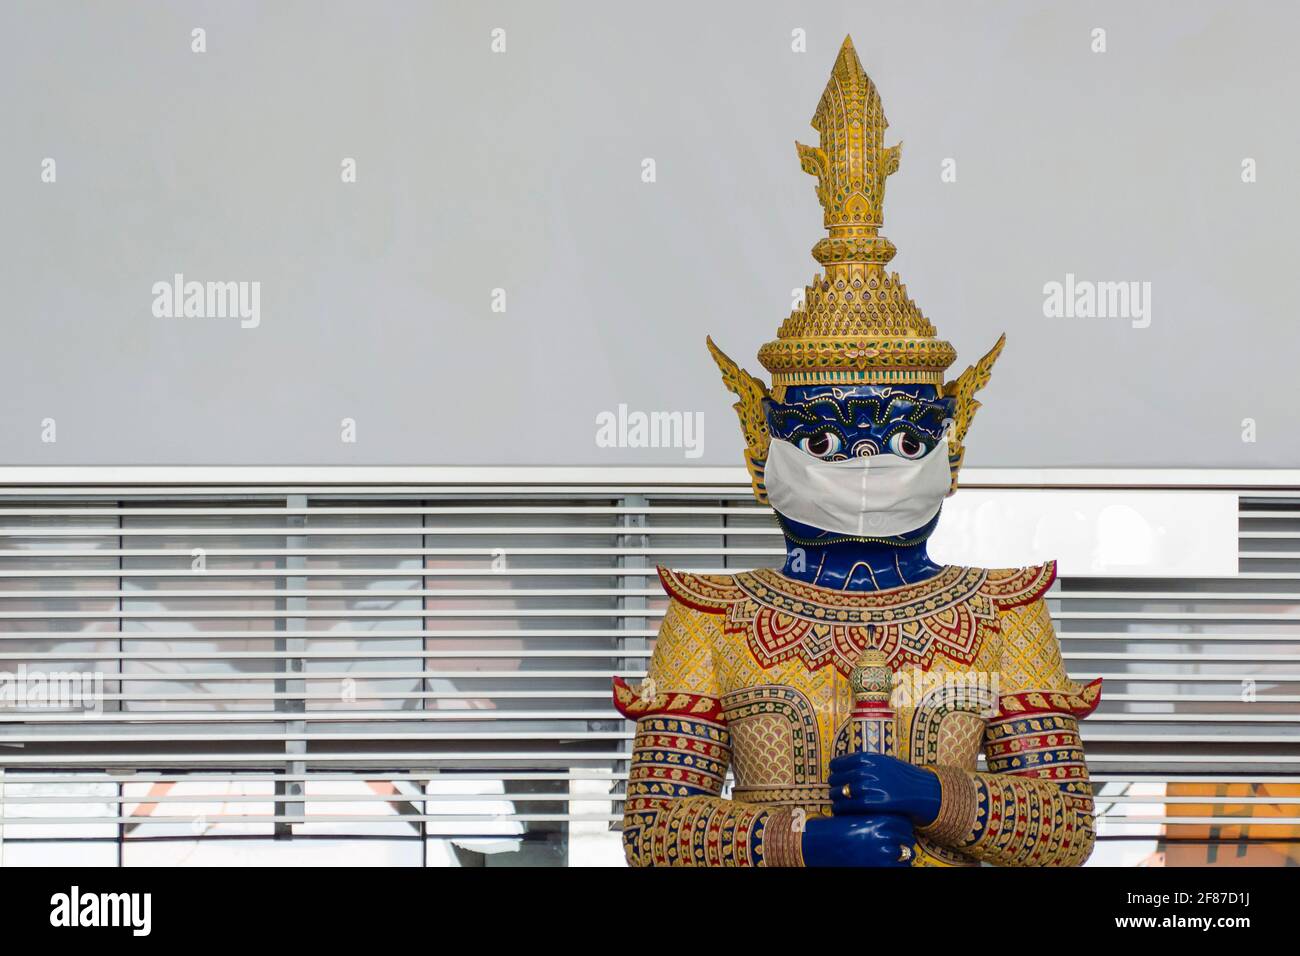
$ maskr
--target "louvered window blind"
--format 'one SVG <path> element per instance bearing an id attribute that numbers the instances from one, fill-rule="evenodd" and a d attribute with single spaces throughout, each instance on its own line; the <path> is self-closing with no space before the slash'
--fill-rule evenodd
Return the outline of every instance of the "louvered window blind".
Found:
<path id="1" fill-rule="evenodd" d="M 617 864 L 621 785 L 633 729 L 610 706 L 610 677 L 641 678 L 665 603 L 654 565 L 718 572 L 778 564 L 783 550 L 769 511 L 754 504 L 742 474 L 726 468 L 726 480 L 629 481 L 618 469 L 593 469 L 557 480 L 304 482 L 14 483 L 0 489 L 0 747 L 0 860 L 11 863 L 377 862 L 402 865 Z M 1097 863 L 1296 863 L 1300 820 L 1300 488 L 1239 488 L 1238 573 L 1218 579 L 1061 578 L 1049 596 L 1069 668 L 1076 678 L 1106 677 L 1105 702 L 1083 726 L 1096 787 L 1100 837 Z"/>

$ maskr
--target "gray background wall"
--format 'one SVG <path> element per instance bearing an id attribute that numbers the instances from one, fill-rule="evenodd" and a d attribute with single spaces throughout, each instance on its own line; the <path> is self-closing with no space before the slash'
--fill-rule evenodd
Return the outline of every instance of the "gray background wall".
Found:
<path id="1" fill-rule="evenodd" d="M 706 331 L 748 368 L 817 267 L 807 251 L 822 232 L 811 178 L 800 172 L 791 141 L 816 136 L 807 125 L 846 31 L 881 91 L 904 162 L 889 184 L 886 232 L 901 249 L 895 264 L 918 302 L 969 363 L 1005 329 L 1010 337 L 969 442 L 969 465 L 1300 466 L 1293 224 L 1298 220 L 1300 7 L 1266 2 L 625 3 L 173 2 L 160 3 L 5 3 L 0 9 L 0 288 L 4 292 L 0 464 L 683 464 L 682 450 L 597 448 L 594 417 L 618 406 L 705 414 L 704 464 L 737 463 L 741 439 L 703 341 Z M 180 271 L 189 279 L 261 281 L 261 327 L 241 330 L 236 319 L 155 319 L 151 285 Z M 1044 318 L 1042 287 L 1065 276 L 1153 283 L 1152 321 Z M 357 158 L 359 182 L 340 182 L 342 158 Z M 208 53 L 191 53 L 192 28 L 207 30 Z M 357 443 L 339 441 L 343 417 L 357 420 Z M 1242 158 L 1258 161 L 1258 183 L 1241 182 Z M 490 52 L 492 28 L 507 30 L 507 53 Z M 641 182 L 642 158 L 657 160 L 658 182 Z M 40 182 L 43 158 L 57 160 L 57 183 Z M 1107 53 L 1091 52 L 1093 27 L 1107 30 Z M 940 181 L 943 158 L 957 160 L 957 183 Z M 57 443 L 41 442 L 43 418 L 57 420 Z M 807 30 L 808 52 L 790 51 L 793 29 Z M 1258 441 L 1242 442 L 1242 418 L 1257 420 Z M 490 311 L 495 287 L 507 290 L 507 313 Z"/>

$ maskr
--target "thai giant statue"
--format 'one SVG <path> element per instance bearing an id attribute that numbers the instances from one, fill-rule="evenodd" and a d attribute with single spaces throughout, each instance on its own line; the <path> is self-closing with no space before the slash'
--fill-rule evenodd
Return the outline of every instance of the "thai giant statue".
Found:
<path id="1" fill-rule="evenodd" d="M 669 600 L 644 683 L 614 681 L 615 706 L 637 724 L 622 825 L 626 857 L 633 866 L 1069 866 L 1084 863 L 1094 844 L 1093 801 L 1077 722 L 1098 706 L 1101 680 L 1081 685 L 1067 675 L 1044 596 L 1056 576 L 1054 564 L 1008 570 L 936 564 L 926 551 L 945 497 L 955 490 L 967 431 L 1004 340 L 950 382 L 944 373 L 957 357 L 886 267 L 897 250 L 881 233 L 885 181 L 899 167 L 900 147 L 883 145 L 887 122 L 878 93 L 846 37 L 812 121 L 820 145 L 796 144 L 802 168 L 814 177 L 828 232 L 812 249 L 825 272 L 814 277 L 801 302 L 757 356 L 771 375 L 770 387 L 739 367 L 708 340 L 726 386 L 735 394 L 755 497 L 773 508 L 787 547 L 784 567 L 724 575 L 659 569 Z M 722 797 L 729 772 L 735 786 Z"/>

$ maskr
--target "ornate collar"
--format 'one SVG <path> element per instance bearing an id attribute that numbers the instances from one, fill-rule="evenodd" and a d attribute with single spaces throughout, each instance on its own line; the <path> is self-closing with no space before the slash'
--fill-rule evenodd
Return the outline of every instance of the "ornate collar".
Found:
<path id="1" fill-rule="evenodd" d="M 893 624 L 920 619 L 967 600 L 978 591 L 988 576 L 987 569 L 946 566 L 941 572 L 921 582 L 873 592 L 833 590 L 787 578 L 773 569 L 763 569 L 737 574 L 733 579 L 737 587 L 757 604 L 789 616 L 815 622 L 860 626 Z"/>
<path id="2" fill-rule="evenodd" d="M 1038 600 L 1055 577 L 1054 563 L 1035 567 L 1001 571 L 950 565 L 926 581 L 876 592 L 837 591 L 789 579 L 772 569 L 762 569 L 729 576 L 692 574 L 659 569 L 665 588 L 672 597 L 701 612 L 724 614 L 727 633 L 743 635 L 756 661 L 765 669 L 797 657 L 812 671 L 831 663 L 847 675 L 862 650 L 872 646 L 885 652 L 895 670 L 907 663 L 928 670 L 936 652 L 961 665 L 972 663 L 989 633 L 998 633 L 998 610 Z"/>

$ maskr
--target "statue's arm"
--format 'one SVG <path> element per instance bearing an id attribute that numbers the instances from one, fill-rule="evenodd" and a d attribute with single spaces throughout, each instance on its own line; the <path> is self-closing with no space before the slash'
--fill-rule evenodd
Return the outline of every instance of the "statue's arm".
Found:
<path id="1" fill-rule="evenodd" d="M 720 797 L 731 754 L 731 741 L 722 713 L 708 642 L 716 622 L 673 601 L 667 611 L 645 681 L 640 688 L 615 681 L 614 703 L 624 716 L 637 722 L 623 820 L 623 843 L 630 866 L 749 866 L 800 865 L 800 833 L 791 811 L 743 803 Z"/>
<path id="2" fill-rule="evenodd" d="M 680 716 L 656 715 L 638 720 L 623 822 L 623 843 L 629 866 L 738 866 L 797 865 L 800 836 L 788 809 L 776 809 L 720 798 L 722 783 L 729 760 L 729 741 L 724 725 Z"/>
<path id="3" fill-rule="evenodd" d="M 1100 680 L 1083 687 L 1067 678 L 1046 606 L 1041 600 L 1004 614 L 1003 690 L 998 714 L 985 726 L 984 749 L 988 772 L 976 772 L 950 767 L 934 768 L 942 783 L 939 817 L 919 832 L 947 847 L 982 861 L 1009 866 L 1078 866 L 1090 856 L 1095 840 L 1092 793 L 1078 724 L 1100 701 Z"/>
<path id="4" fill-rule="evenodd" d="M 1044 713 L 989 728 L 998 737 L 985 741 L 990 772 L 976 772 L 950 767 L 933 768 L 940 778 L 941 796 L 939 818 L 917 831 L 944 846 L 976 859 L 1003 866 L 1078 866 L 1091 855 L 1095 839 L 1092 796 L 1075 718 L 1066 714 Z M 1050 752 L 1053 760 L 1050 770 L 1040 765 Z"/>

